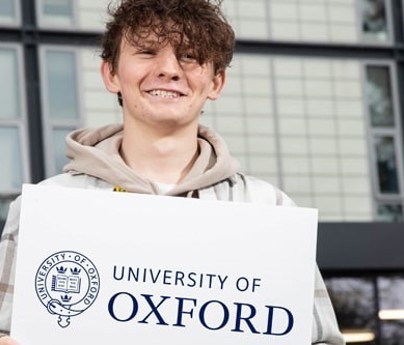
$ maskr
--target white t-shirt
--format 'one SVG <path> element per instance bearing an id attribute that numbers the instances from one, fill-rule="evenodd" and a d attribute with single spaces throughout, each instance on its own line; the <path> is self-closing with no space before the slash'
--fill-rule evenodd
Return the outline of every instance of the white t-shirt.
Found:
<path id="1" fill-rule="evenodd" d="M 162 183 L 156 182 L 156 184 L 160 192 L 160 193 L 164 194 L 171 190 L 175 185 L 175 184 Z"/>

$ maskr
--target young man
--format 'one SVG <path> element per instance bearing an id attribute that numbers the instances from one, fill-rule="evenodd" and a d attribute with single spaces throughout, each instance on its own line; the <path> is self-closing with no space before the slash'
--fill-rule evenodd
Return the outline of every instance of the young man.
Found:
<path id="1" fill-rule="evenodd" d="M 234 47 L 234 32 L 220 11 L 219 4 L 211 0 L 122 0 L 111 12 L 112 20 L 108 23 L 102 42 L 102 60 L 101 71 L 106 88 L 117 95 L 123 111 L 123 125 L 112 125 L 97 129 L 86 129 L 73 132 L 67 139 L 67 148 L 70 162 L 65 168 L 65 173 L 46 180 L 43 184 L 112 191 L 117 189 L 129 192 L 246 202 L 262 202 L 272 205 L 293 205 L 292 201 L 283 193 L 268 183 L 239 173 L 237 163 L 230 155 L 223 140 L 213 131 L 199 124 L 199 118 L 206 100 L 218 99 L 226 79 L 226 67 L 231 63 Z M 14 266 L 17 243 L 20 198 L 11 206 L 0 248 L 0 329 L 5 335 L 9 331 L 13 288 Z M 338 329 L 333 309 L 318 269 L 316 275 L 312 344 L 342 345 L 344 341 Z M 15 344 L 12 339 L 5 337 L 0 340 L 0 345 Z"/>

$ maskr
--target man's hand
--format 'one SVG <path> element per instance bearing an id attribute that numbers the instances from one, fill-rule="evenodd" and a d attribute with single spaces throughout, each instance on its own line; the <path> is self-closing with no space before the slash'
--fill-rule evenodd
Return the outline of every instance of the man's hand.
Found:
<path id="1" fill-rule="evenodd" d="M 0 345 L 18 345 L 18 343 L 13 339 L 11 337 L 5 336 L 6 337 L 1 337 L 0 340 Z"/>

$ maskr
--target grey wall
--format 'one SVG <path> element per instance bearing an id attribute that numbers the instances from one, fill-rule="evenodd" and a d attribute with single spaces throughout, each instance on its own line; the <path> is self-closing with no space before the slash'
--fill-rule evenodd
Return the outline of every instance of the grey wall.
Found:
<path id="1" fill-rule="evenodd" d="M 404 223 L 361 223 L 320 223 L 319 226 L 317 252 L 317 261 L 320 269 L 327 270 L 352 271 L 356 270 L 365 271 L 404 271 Z"/>

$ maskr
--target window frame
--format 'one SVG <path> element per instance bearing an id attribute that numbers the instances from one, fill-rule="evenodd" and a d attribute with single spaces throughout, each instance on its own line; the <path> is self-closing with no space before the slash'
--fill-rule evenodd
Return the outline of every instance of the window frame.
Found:
<path id="1" fill-rule="evenodd" d="M 396 64 L 390 60 L 364 60 L 362 63 L 362 73 L 364 104 L 366 119 L 367 144 L 369 155 L 369 161 L 370 167 L 373 198 L 373 217 L 375 221 L 379 218 L 378 207 L 381 204 L 401 204 L 404 210 L 404 168 L 403 149 L 401 145 L 403 141 L 402 135 L 401 110 L 399 99 L 398 82 L 397 73 L 398 73 Z M 390 86 L 394 115 L 394 126 L 390 127 L 376 127 L 372 126 L 368 103 L 368 96 L 366 90 L 367 77 L 366 70 L 367 66 L 377 66 L 388 67 L 390 79 Z M 394 141 L 397 169 L 399 193 L 384 193 L 380 191 L 377 167 L 377 157 L 374 144 L 374 138 L 382 136 L 392 137 Z"/>

